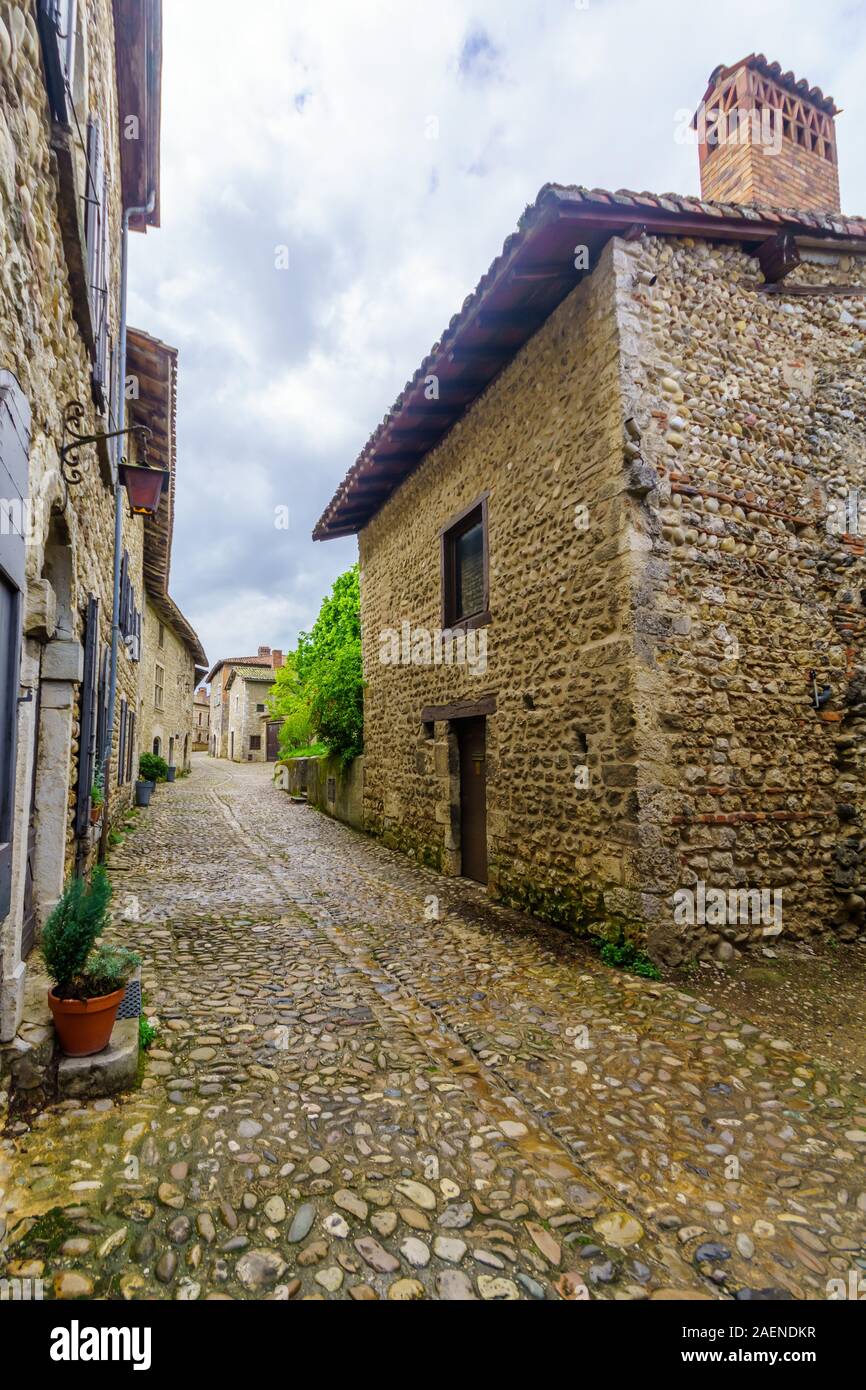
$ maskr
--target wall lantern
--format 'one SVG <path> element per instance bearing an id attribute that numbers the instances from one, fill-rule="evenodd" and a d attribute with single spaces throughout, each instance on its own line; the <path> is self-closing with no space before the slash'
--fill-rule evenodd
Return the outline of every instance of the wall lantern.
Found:
<path id="1" fill-rule="evenodd" d="M 126 488 L 129 499 L 131 514 L 152 517 L 156 514 L 162 494 L 169 489 L 170 474 L 168 470 L 143 466 L 134 466 L 123 462 L 120 467 L 120 480 Z"/>

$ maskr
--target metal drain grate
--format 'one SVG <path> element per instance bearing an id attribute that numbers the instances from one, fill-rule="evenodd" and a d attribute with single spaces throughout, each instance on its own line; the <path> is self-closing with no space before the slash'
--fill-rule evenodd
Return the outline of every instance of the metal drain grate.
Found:
<path id="1" fill-rule="evenodd" d="M 138 977 L 129 981 L 119 1007 L 117 1017 L 118 1021 L 128 1019 L 139 1018 L 142 1008 L 142 1001 L 141 982 Z"/>

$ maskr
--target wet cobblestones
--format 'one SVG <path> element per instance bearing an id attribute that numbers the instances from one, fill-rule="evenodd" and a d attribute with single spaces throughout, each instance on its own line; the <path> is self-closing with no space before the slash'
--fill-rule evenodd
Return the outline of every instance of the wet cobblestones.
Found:
<path id="1" fill-rule="evenodd" d="M 267 768 L 198 760 L 192 778 L 161 791 L 111 863 L 120 935 L 143 952 L 147 1011 L 161 1022 L 139 1092 L 84 1107 L 69 1102 L 9 1126 L 0 1148 L 0 1194 L 7 1274 L 43 1278 L 47 1297 L 452 1299 L 754 1297 L 767 1290 L 796 1298 L 826 1298 L 828 1281 L 866 1267 L 866 1085 L 858 1073 L 810 1059 L 790 1043 L 669 987 L 610 971 L 553 929 L 492 906 L 475 886 L 442 878 L 273 790 Z"/>

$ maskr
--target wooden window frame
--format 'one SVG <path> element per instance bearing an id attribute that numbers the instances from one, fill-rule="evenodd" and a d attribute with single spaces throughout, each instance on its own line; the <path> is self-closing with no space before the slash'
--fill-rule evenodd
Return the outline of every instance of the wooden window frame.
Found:
<path id="1" fill-rule="evenodd" d="M 469 630 L 488 625 L 491 619 L 489 608 L 489 493 L 485 492 L 453 517 L 440 529 L 440 563 L 442 626 L 443 630 Z M 460 617 L 456 617 L 456 541 L 476 523 L 475 516 L 477 512 L 482 528 L 482 551 L 483 579 L 482 606 L 478 612 Z"/>
<path id="2" fill-rule="evenodd" d="M 160 710 L 164 710 L 165 680 L 165 668 L 158 663 L 155 663 L 154 680 L 154 708 Z M 159 692 L 160 699 L 156 698 Z"/>
<path id="3" fill-rule="evenodd" d="M 261 735 L 251 735 L 249 741 L 249 751 L 254 752 L 262 751 L 262 746 Z"/>

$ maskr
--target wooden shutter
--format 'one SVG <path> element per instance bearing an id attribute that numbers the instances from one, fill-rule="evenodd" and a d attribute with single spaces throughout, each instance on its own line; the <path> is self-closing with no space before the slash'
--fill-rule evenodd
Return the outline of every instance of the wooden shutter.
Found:
<path id="1" fill-rule="evenodd" d="M 98 115 L 90 116 L 87 129 L 87 184 L 85 190 L 85 237 L 86 241 L 89 296 L 95 344 L 93 379 L 100 406 L 104 409 L 106 403 L 108 336 L 108 186 L 101 121 Z"/>
<path id="2" fill-rule="evenodd" d="M 121 562 L 119 589 L 118 627 L 122 636 L 127 637 L 128 585 L 128 553 L 124 551 Z"/>
<path id="3" fill-rule="evenodd" d="M 10 907 L 15 803 L 15 782 L 23 595 L 25 572 L 25 519 L 29 477 L 30 413 L 28 404 L 14 376 L 6 370 L 0 370 L 0 493 L 8 510 L 0 531 L 0 920 L 8 913 Z"/>
<path id="4" fill-rule="evenodd" d="M 100 407 L 104 410 L 107 404 L 108 390 L 109 290 L 109 216 L 107 171 L 103 163 L 100 186 L 100 240 L 99 269 L 95 293 L 97 306 L 94 325 L 96 340 L 96 352 L 93 377 Z"/>
<path id="5" fill-rule="evenodd" d="M 95 711 L 97 687 L 97 662 L 99 615 L 99 603 L 97 598 L 91 596 L 88 601 L 85 624 L 84 657 L 83 677 L 80 689 L 79 736 L 79 759 L 75 819 L 76 834 L 80 837 L 86 833 L 89 824 L 90 798 L 96 760 L 96 726 Z"/>
<path id="6" fill-rule="evenodd" d="M 127 755 L 126 778 L 127 782 L 131 781 L 133 776 L 135 741 L 136 717 L 134 712 L 130 712 L 129 717 L 127 741 Z"/>
<path id="7" fill-rule="evenodd" d="M 69 125 L 72 113 L 68 90 L 72 85 L 74 69 L 76 17 L 76 0 L 37 0 L 37 20 L 45 67 L 47 90 L 53 118 Z"/>
<path id="8" fill-rule="evenodd" d="M 98 765 L 102 765 L 110 754 L 110 750 L 105 747 L 108 718 L 109 676 L 109 649 L 106 645 L 102 650 L 99 668 L 97 711 L 96 749 L 96 757 Z"/>
<path id="9" fill-rule="evenodd" d="M 120 711 L 119 734 L 118 761 L 117 780 L 119 785 L 122 785 L 125 779 L 126 761 L 126 749 L 128 706 L 126 700 L 122 698 Z"/>

